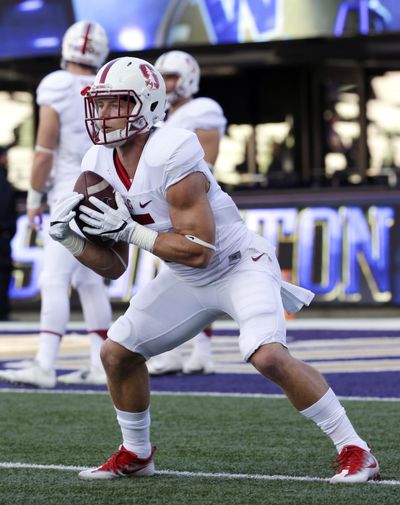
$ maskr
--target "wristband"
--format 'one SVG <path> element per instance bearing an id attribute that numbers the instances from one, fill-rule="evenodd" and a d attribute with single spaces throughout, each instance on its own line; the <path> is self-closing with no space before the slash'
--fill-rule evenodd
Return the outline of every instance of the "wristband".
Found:
<path id="1" fill-rule="evenodd" d="M 37 209 L 41 207 L 41 203 L 42 199 L 44 193 L 43 193 L 32 188 L 29 188 L 27 195 L 27 199 L 26 206 L 28 210 L 33 209 Z"/>
<path id="2" fill-rule="evenodd" d="M 37 152 L 42 152 L 48 154 L 54 155 L 55 152 L 56 151 L 49 148 L 36 144 L 34 150 Z"/>
<path id="3" fill-rule="evenodd" d="M 70 251 L 73 256 L 79 256 L 82 252 L 86 244 L 86 240 L 72 230 L 64 239 L 60 240 L 60 243 Z"/>
<path id="4" fill-rule="evenodd" d="M 137 223 L 133 223 L 133 227 L 132 231 L 128 234 L 128 242 L 134 244 L 140 248 L 148 251 L 153 252 L 154 244 L 158 236 L 158 232 L 147 228 Z"/>

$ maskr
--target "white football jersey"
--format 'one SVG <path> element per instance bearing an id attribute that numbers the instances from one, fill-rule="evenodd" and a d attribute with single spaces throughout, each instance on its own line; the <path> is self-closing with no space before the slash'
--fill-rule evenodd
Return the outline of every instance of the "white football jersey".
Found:
<path id="1" fill-rule="evenodd" d="M 168 267 L 190 284 L 200 286 L 216 280 L 236 265 L 240 260 L 241 252 L 247 248 L 251 240 L 252 233 L 246 227 L 235 204 L 229 195 L 222 191 L 203 158 L 204 152 L 195 134 L 187 130 L 165 126 L 152 131 L 141 155 L 133 181 L 129 179 L 117 156 L 117 151 L 103 146 L 93 146 L 84 157 L 81 169 L 95 171 L 108 181 L 122 196 L 134 220 L 158 232 L 173 231 L 166 194 L 169 187 L 177 183 L 190 174 L 199 171 L 205 174 L 211 185 L 208 194 L 208 198 L 213 211 L 216 225 L 215 253 L 208 267 L 204 269 L 198 269 L 172 262 L 167 263 Z"/>
<path id="2" fill-rule="evenodd" d="M 224 134 L 227 121 L 225 117 L 222 109 L 216 101 L 210 98 L 200 97 L 189 101 L 175 110 L 172 114 L 168 115 L 164 123 L 171 126 L 187 129 L 194 132 L 197 129 L 201 129 L 208 130 L 218 128 L 221 138 Z"/>
<path id="3" fill-rule="evenodd" d="M 83 156 L 92 145 L 90 138 L 86 131 L 84 119 L 84 102 L 81 92 L 84 88 L 91 85 L 95 77 L 91 75 L 78 75 L 62 70 L 58 70 L 47 75 L 40 83 L 37 89 L 37 104 L 51 107 L 58 113 L 60 128 L 59 142 L 54 156 L 52 170 L 50 175 L 51 185 L 47 196 L 49 205 L 53 204 L 55 200 L 71 192 L 75 182 L 81 171 L 80 167 Z"/>

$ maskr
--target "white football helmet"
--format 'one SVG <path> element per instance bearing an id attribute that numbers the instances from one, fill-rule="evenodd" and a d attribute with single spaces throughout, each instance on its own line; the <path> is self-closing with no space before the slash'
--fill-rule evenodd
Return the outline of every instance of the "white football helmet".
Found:
<path id="1" fill-rule="evenodd" d="M 66 63 L 70 62 L 88 66 L 97 69 L 103 64 L 109 52 L 108 39 L 106 32 L 100 24 L 90 21 L 79 21 L 68 28 L 64 35 L 62 43 L 62 54 L 61 67 L 65 68 Z"/>
<path id="2" fill-rule="evenodd" d="M 168 94 L 168 101 L 172 104 L 181 99 L 189 97 L 196 93 L 199 89 L 200 73 L 200 69 L 196 60 L 188 53 L 181 51 L 173 50 L 163 54 L 155 61 L 155 66 L 161 74 L 174 74 L 179 76 L 175 90 Z"/>
<path id="3" fill-rule="evenodd" d="M 133 57 L 120 57 L 107 63 L 98 71 L 93 85 L 86 91 L 85 100 L 85 121 L 87 130 L 93 143 L 97 145 L 104 145 L 111 148 L 122 145 L 130 138 L 148 131 L 158 122 L 164 118 L 166 105 L 166 92 L 164 80 L 159 72 L 147 61 Z M 118 114 L 111 117 L 101 117 L 96 106 L 96 100 L 113 99 L 117 100 Z M 122 129 L 107 131 L 107 121 L 112 119 L 126 119 L 126 125 Z"/>

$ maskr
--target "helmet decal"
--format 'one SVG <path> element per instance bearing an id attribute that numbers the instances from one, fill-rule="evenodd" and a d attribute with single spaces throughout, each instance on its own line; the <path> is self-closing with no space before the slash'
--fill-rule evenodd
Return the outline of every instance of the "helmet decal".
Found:
<path id="1" fill-rule="evenodd" d="M 102 65 L 107 56 L 109 51 L 107 34 L 101 25 L 95 22 L 89 21 L 79 21 L 68 28 L 63 37 L 62 46 L 62 58 L 61 67 L 65 68 L 66 63 L 70 62 L 95 68 L 96 69 Z"/>
<path id="2" fill-rule="evenodd" d="M 153 67 L 152 67 L 148 64 L 141 64 L 139 67 L 142 73 L 145 78 L 146 86 L 152 89 L 158 89 L 160 85 L 158 76 L 157 75 Z"/>

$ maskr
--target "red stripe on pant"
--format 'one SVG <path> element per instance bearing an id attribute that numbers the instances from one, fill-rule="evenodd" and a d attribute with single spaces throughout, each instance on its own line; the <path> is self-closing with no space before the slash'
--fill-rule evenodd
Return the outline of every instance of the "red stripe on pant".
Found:
<path id="1" fill-rule="evenodd" d="M 104 340 L 108 339 L 107 338 L 107 334 L 108 330 L 91 330 L 87 333 L 95 333 L 101 338 Z"/>
<path id="2" fill-rule="evenodd" d="M 203 331 L 206 335 L 207 337 L 211 338 L 212 336 L 212 328 L 211 326 L 207 326 L 207 327 L 203 329 Z"/>

